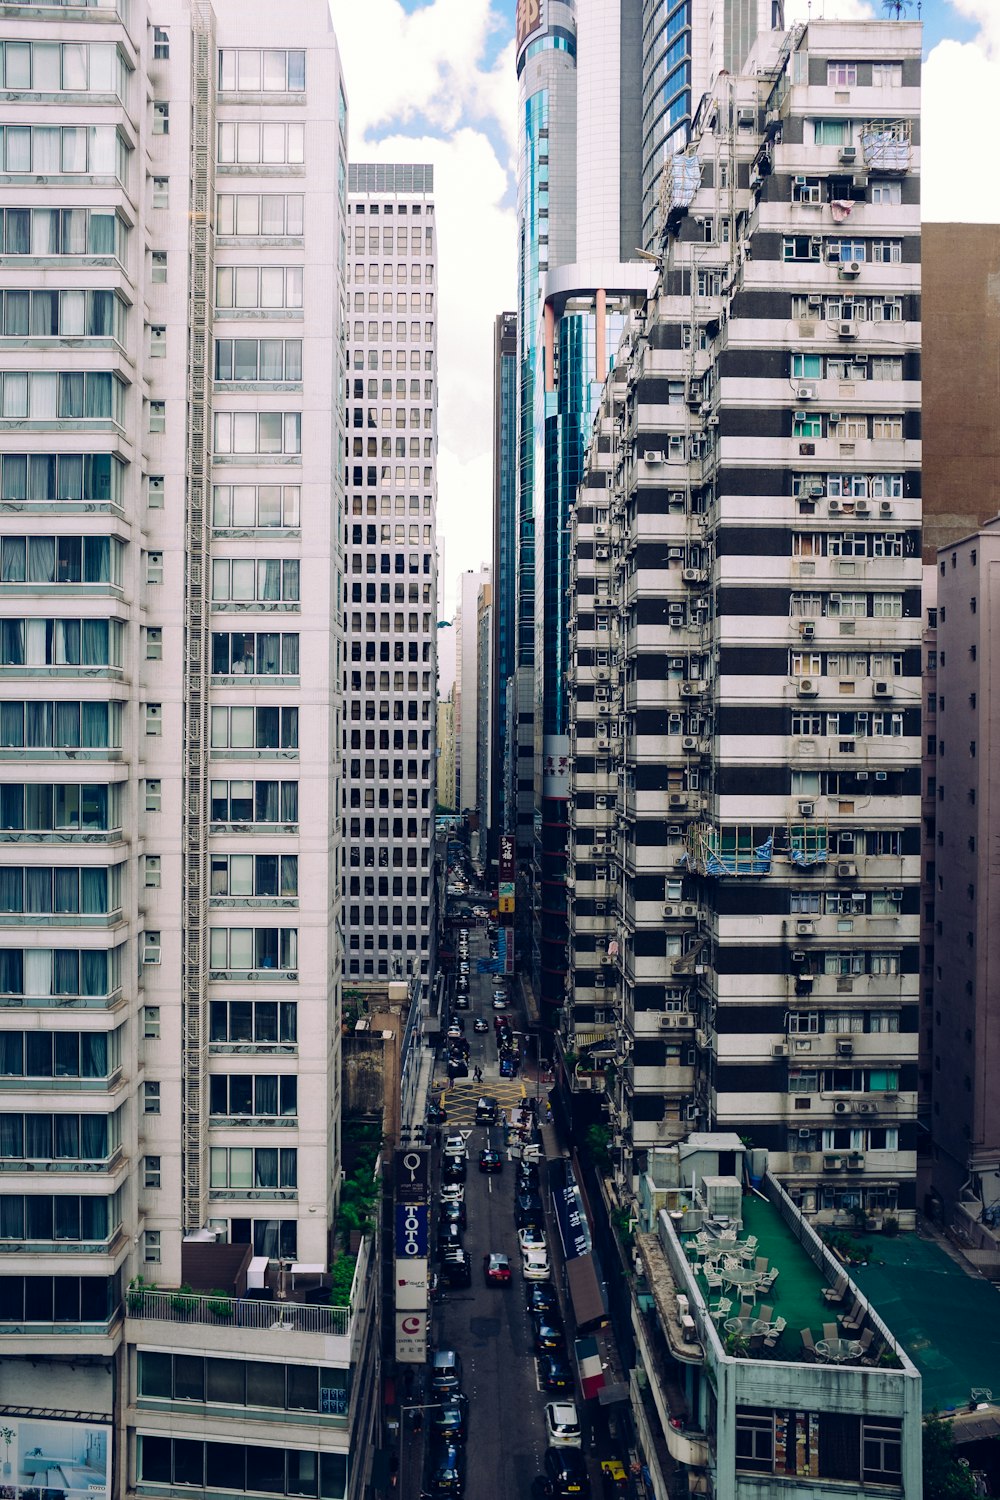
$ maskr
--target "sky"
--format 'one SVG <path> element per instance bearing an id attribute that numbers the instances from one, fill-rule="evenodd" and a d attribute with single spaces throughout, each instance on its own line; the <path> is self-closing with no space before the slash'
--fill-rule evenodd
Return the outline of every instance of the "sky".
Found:
<path id="1" fill-rule="evenodd" d="M 492 527 L 492 342 L 495 313 L 514 308 L 517 93 L 513 40 L 513 0 L 329 0 L 349 88 L 351 160 L 430 162 L 435 167 L 439 295 L 439 534 L 443 540 L 440 617 L 452 617 L 459 573 L 490 561 Z M 924 218 L 931 221 L 1000 221 L 1000 173 L 978 160 L 994 131 L 993 102 L 1000 94 L 1000 0 L 922 0 L 919 9 L 924 28 L 922 188 Z M 786 0 L 786 24 L 808 19 L 879 18 L 884 14 L 882 0 Z M 918 0 L 903 1 L 909 19 L 917 19 Z M 962 122 L 955 121 L 957 100 L 962 102 Z"/>

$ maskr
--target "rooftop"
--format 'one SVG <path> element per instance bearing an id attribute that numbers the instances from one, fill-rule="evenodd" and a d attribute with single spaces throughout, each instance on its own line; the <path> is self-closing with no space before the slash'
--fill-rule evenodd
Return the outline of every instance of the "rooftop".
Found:
<path id="1" fill-rule="evenodd" d="M 876 1237 L 873 1263 L 852 1269 L 852 1277 L 889 1326 L 922 1376 L 923 1409 L 944 1411 L 968 1405 L 972 1391 L 1000 1391 L 1000 1290 L 982 1276 L 972 1275 L 933 1241 L 910 1233 L 896 1238 Z"/>

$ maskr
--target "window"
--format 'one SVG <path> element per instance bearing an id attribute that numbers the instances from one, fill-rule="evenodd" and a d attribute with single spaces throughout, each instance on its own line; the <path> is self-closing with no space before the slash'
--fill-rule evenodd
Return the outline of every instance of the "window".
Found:
<path id="1" fill-rule="evenodd" d="M 237 91 L 246 92 L 303 92 L 305 88 L 305 52 L 301 50 L 270 49 L 263 51 L 252 49 L 220 49 L 218 56 L 218 87 L 221 92 Z"/>
<path id="2" fill-rule="evenodd" d="M 170 107 L 168 102 L 159 101 L 153 103 L 153 115 L 152 132 L 154 136 L 163 136 L 169 134 L 169 113 Z"/>
<path id="3" fill-rule="evenodd" d="M 234 601 L 271 603 L 282 602 L 299 602 L 299 562 L 295 560 L 258 560 L 250 559 L 215 559 L 212 565 L 212 599 L 216 602 Z"/>
<path id="4" fill-rule="evenodd" d="M 151 281 L 155 284 L 167 283 L 167 251 L 151 251 Z"/>
<path id="5" fill-rule="evenodd" d="M 209 1077 L 209 1099 L 210 1115 L 231 1118 L 253 1116 L 273 1118 L 292 1117 L 297 1114 L 297 1077 L 293 1074 L 269 1075 L 238 1074 L 234 1075 L 215 1074 Z"/>
<path id="6" fill-rule="evenodd" d="M 211 669 L 213 676 L 293 676 L 299 673 L 299 635 L 295 633 L 234 631 L 230 632 L 213 632 Z"/>
<path id="7" fill-rule="evenodd" d="M 249 530 L 271 528 L 295 528 L 299 527 L 300 489 L 299 485 L 214 485 L 213 490 L 213 526 L 217 529 Z"/>
<path id="8" fill-rule="evenodd" d="M 297 1043 L 297 1008 L 295 1002 L 251 1001 L 214 1002 L 210 1003 L 210 1028 L 209 1039 L 213 1051 L 224 1052 L 229 1050 L 244 1051 L 250 1046 L 261 1051 L 280 1051 L 293 1049 Z"/>
<path id="9" fill-rule="evenodd" d="M 162 627 L 146 627 L 144 636 L 145 642 L 145 660 L 162 660 L 163 650 Z"/>
<path id="10" fill-rule="evenodd" d="M 259 707 L 229 707 L 213 706 L 211 710 L 211 743 L 214 750 L 221 749 L 285 752 L 298 750 L 298 709 L 294 707 L 263 706 Z"/>
<path id="11" fill-rule="evenodd" d="M 279 382 L 302 381 L 302 339 L 217 339 L 215 343 L 215 357 L 214 378 L 219 381 L 256 382 Z"/>
<path id="12" fill-rule="evenodd" d="M 150 325 L 150 358 L 166 358 L 166 327 L 159 325 Z"/>
<path id="13" fill-rule="evenodd" d="M 157 855 L 145 855 L 144 860 L 144 884 L 146 888 L 159 888 L 161 884 L 161 857 Z"/>
<path id="14" fill-rule="evenodd" d="M 902 594 L 893 594 L 877 593 L 872 596 L 872 614 L 873 618 L 887 619 L 892 618 L 902 618 Z"/>
<path id="15" fill-rule="evenodd" d="M 32 338 L 64 337 L 87 338 L 116 338 L 120 344 L 126 341 L 127 311 L 125 304 L 111 291 L 57 290 L 42 289 L 31 291 L 25 290 L 8 290 L 2 297 L 2 324 L 0 330 L 5 337 Z"/>
<path id="16" fill-rule="evenodd" d="M 161 1264 L 161 1232 L 157 1230 L 145 1230 L 143 1236 L 143 1259 L 146 1264 Z"/>
<path id="17" fill-rule="evenodd" d="M 169 176 L 153 176 L 152 181 L 152 208 L 167 208 L 169 204 Z"/>
<path id="18" fill-rule="evenodd" d="M 798 203 L 819 204 L 822 200 L 822 180 L 817 177 L 797 176 L 793 178 L 792 201 Z"/>
<path id="19" fill-rule="evenodd" d="M 304 231 L 303 195 L 265 194 L 218 194 L 216 202 L 216 231 L 219 236 L 277 237 L 302 235 Z"/>
<path id="20" fill-rule="evenodd" d="M 148 931 L 143 934 L 142 947 L 142 961 L 144 965 L 159 965 L 161 961 L 161 934 L 157 931 Z"/>
<path id="21" fill-rule="evenodd" d="M 150 400 L 149 405 L 149 414 L 148 429 L 151 434 L 165 432 L 166 420 L 166 402 Z"/>
<path id="22" fill-rule="evenodd" d="M 154 43 L 153 52 L 154 60 L 168 60 L 170 55 L 169 42 L 169 29 L 159 26 L 153 26 L 153 39 Z"/>
<path id="23" fill-rule="evenodd" d="M 301 414 L 297 412 L 216 412 L 214 416 L 214 450 L 217 455 L 236 454 L 281 454 L 292 455 L 301 453 Z"/>
<path id="24" fill-rule="evenodd" d="M 857 86 L 857 64 L 852 62 L 827 61 L 827 86 L 840 88 Z"/>
<path id="25" fill-rule="evenodd" d="M 219 165 L 236 164 L 288 165 L 304 163 L 304 126 L 299 123 L 259 122 L 242 120 L 238 122 L 220 122 L 217 127 L 217 161 Z"/>
<path id="26" fill-rule="evenodd" d="M 161 1032 L 160 1006 L 143 1006 L 143 1039 L 159 1039 Z"/>
<path id="27" fill-rule="evenodd" d="M 902 87 L 903 76 L 902 62 L 880 62 L 872 62 L 872 84 L 876 87 Z"/>
<path id="28" fill-rule="evenodd" d="M 157 779 L 146 779 L 145 784 L 145 810 L 151 813 L 161 811 L 161 782 Z"/>
<path id="29" fill-rule="evenodd" d="M 291 971 L 297 969 L 297 928 L 237 928 L 210 928 L 210 964 L 212 969 L 249 972 L 270 970 Z"/>
<path id="30" fill-rule="evenodd" d="M 841 119 L 831 120 L 818 119 L 813 122 L 814 128 L 814 143 L 818 146 L 845 146 L 851 144 L 851 121 Z"/>
<path id="31" fill-rule="evenodd" d="M 147 1081 L 143 1085 L 143 1113 L 149 1115 L 159 1115 L 161 1111 L 160 1083 Z"/>
<path id="32" fill-rule="evenodd" d="M 124 423 L 124 384 L 115 374 L 102 372 L 64 371 L 6 371 L 2 377 L 2 399 L 0 403 L 0 417 L 50 423 L 63 420 L 112 421 L 122 427 Z"/>
<path id="33" fill-rule="evenodd" d="M 3 214 L 3 252 L 8 255 L 27 255 L 42 257 L 57 255 L 72 256 L 116 256 L 122 263 L 126 258 L 128 231 L 124 222 L 113 209 L 97 209 L 19 208 L 6 210 Z"/>
<path id="34" fill-rule="evenodd" d="M 901 1481 L 901 1424 L 887 1419 L 862 1418 L 862 1482 L 867 1483 L 898 1485 Z"/>
<path id="35" fill-rule="evenodd" d="M 298 783 L 293 781 L 213 780 L 210 785 L 210 816 L 213 823 L 244 825 L 252 823 L 269 824 L 294 824 L 298 822 Z"/>
<path id="36" fill-rule="evenodd" d="M 163 583 L 163 553 L 158 551 L 145 552 L 145 580 L 147 585 L 158 585 Z"/>
<path id="37" fill-rule="evenodd" d="M 146 703 L 145 708 L 145 732 L 147 736 L 162 736 L 162 705 L 157 703 Z"/>
<path id="38" fill-rule="evenodd" d="M 242 1196 L 265 1197 L 278 1192 L 286 1193 L 297 1188 L 297 1149 L 291 1148 L 211 1147 L 209 1153 L 209 1180 L 210 1194 L 223 1197 Z"/>
<path id="39" fill-rule="evenodd" d="M 897 180 L 894 181 L 870 181 L 871 195 L 871 203 L 876 204 L 897 206 L 901 204 L 901 183 Z"/>
<path id="40" fill-rule="evenodd" d="M 159 1156 L 148 1155 L 143 1158 L 144 1188 L 149 1189 L 159 1189 L 161 1185 L 161 1160 Z"/>
<path id="41" fill-rule="evenodd" d="M 210 892 L 212 897 L 295 898 L 298 893 L 298 855 L 267 855 L 234 854 L 230 855 L 212 855 L 210 861 Z"/>
<path id="42" fill-rule="evenodd" d="M 735 1450 L 737 1468 L 769 1473 L 773 1471 L 774 1457 L 774 1418 L 771 1412 L 748 1409 L 738 1409 L 736 1419 Z"/>
<path id="43" fill-rule="evenodd" d="M 899 264 L 902 260 L 902 245 L 900 240 L 875 240 L 870 242 L 870 259 L 876 263 L 884 263 Z"/>

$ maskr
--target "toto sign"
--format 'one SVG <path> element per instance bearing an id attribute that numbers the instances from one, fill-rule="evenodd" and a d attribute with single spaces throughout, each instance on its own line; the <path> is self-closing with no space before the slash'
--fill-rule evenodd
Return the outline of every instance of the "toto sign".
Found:
<path id="1" fill-rule="evenodd" d="M 424 1204 L 396 1205 L 395 1254 L 398 1260 L 426 1258 L 428 1243 L 428 1207 Z"/>

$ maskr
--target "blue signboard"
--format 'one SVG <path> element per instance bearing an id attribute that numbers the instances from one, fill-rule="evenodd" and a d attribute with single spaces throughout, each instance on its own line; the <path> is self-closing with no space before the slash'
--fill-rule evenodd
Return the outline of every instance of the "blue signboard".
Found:
<path id="1" fill-rule="evenodd" d="M 395 1234 L 395 1256 L 400 1259 L 423 1258 L 427 1256 L 428 1244 L 428 1208 L 426 1204 L 396 1205 Z"/>
<path id="2" fill-rule="evenodd" d="M 575 1183 L 553 1192 L 552 1198 L 563 1248 L 564 1258 L 568 1260 L 589 1254 L 592 1248 L 589 1229 L 580 1192 Z"/>

